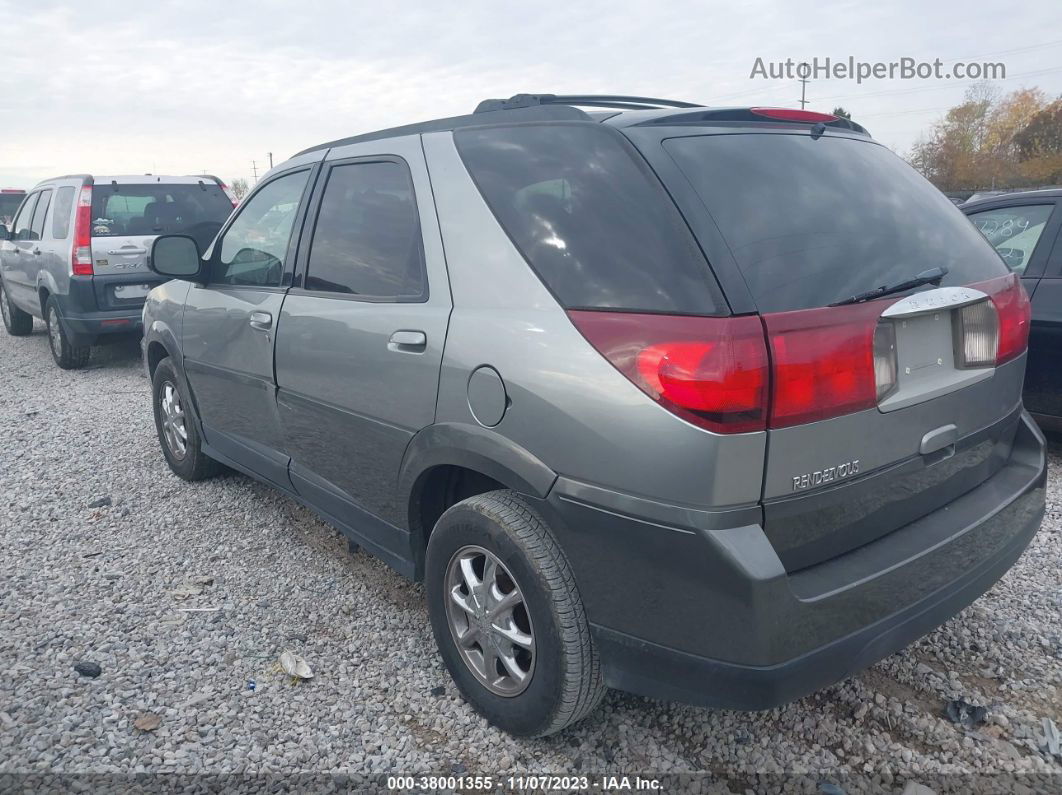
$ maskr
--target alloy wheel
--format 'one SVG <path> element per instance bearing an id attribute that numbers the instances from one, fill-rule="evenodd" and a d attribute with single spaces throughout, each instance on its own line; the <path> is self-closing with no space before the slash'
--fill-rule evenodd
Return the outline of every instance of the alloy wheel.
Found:
<path id="1" fill-rule="evenodd" d="M 187 450 L 188 435 L 185 415 L 181 404 L 180 395 L 176 388 L 171 382 L 167 381 L 163 384 L 160 394 L 160 404 L 163 436 L 168 449 L 175 458 L 183 459 Z"/>
<path id="2" fill-rule="evenodd" d="M 58 315 L 54 307 L 49 309 L 47 323 L 47 328 L 49 336 L 49 341 L 54 354 L 58 359 L 62 354 L 62 334 Z"/>
<path id="3" fill-rule="evenodd" d="M 505 565 L 490 550 L 477 546 L 467 546 L 455 552 L 448 565 L 445 580 L 445 602 L 449 628 L 463 660 L 475 677 L 491 692 L 501 696 L 514 697 L 524 691 L 530 683 L 535 667 L 535 644 L 533 628 L 522 590 Z"/>

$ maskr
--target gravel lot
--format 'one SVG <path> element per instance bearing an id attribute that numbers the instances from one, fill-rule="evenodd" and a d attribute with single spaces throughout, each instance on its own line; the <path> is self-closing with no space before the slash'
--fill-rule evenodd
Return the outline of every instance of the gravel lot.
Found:
<path id="1" fill-rule="evenodd" d="M 349 554 L 344 540 L 311 513 L 270 489 L 238 475 L 188 485 L 170 474 L 158 449 L 136 343 L 96 349 L 87 372 L 63 372 L 52 365 L 40 323 L 32 337 L 17 340 L 0 332 L 0 542 L 0 773 L 83 772 L 339 772 L 354 775 L 390 773 L 712 773 L 719 792 L 779 787 L 783 771 L 809 791 L 829 791 L 827 779 L 850 791 L 876 783 L 898 792 L 911 778 L 939 790 L 958 782 L 1020 782 L 1037 790 L 1062 782 L 1062 761 L 1045 749 L 1043 718 L 1062 724 L 1062 495 L 1057 475 L 1051 480 L 1045 525 L 1024 557 L 990 593 L 943 628 L 861 675 L 787 707 L 759 714 L 704 710 L 611 693 L 598 713 L 573 729 L 547 740 L 517 740 L 491 728 L 460 700 L 435 652 L 421 590 L 364 553 Z M 943 716 L 946 702 L 956 697 L 988 708 L 987 721 L 970 732 Z M 305 656 L 317 677 L 294 687 L 275 669 L 285 647 Z M 73 667 L 83 661 L 99 663 L 98 679 L 77 674 Z M 153 732 L 133 726 L 147 712 L 161 718 Z M 1062 450 L 1055 444 L 1050 461 L 1057 474 Z M 1041 774 L 976 778 L 969 774 Z"/>

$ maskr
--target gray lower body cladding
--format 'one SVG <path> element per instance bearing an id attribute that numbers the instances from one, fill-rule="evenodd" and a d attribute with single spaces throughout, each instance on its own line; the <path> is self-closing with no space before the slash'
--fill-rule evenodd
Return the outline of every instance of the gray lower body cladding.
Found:
<path id="1" fill-rule="evenodd" d="M 149 290 L 163 281 L 153 274 L 135 273 L 117 275 L 71 276 L 68 294 L 55 296 L 68 332 L 76 345 L 94 344 L 99 336 L 119 334 L 133 334 L 142 332 L 141 314 L 144 302 L 143 298 L 123 299 L 116 294 L 115 288 L 136 285 L 147 285 Z"/>
<path id="2" fill-rule="evenodd" d="M 586 492 L 576 484 L 559 480 L 547 503 L 572 564 L 601 654 L 608 685 L 648 696 L 723 708 L 764 709 L 788 702 L 863 669 L 936 628 L 991 587 L 1019 557 L 1039 527 L 1045 507 L 1046 460 L 1043 437 L 1027 414 L 1022 414 L 1007 463 L 983 483 L 939 509 L 857 549 L 794 573 L 787 572 L 759 525 L 745 521 L 758 509 L 730 512 L 740 523 L 724 527 L 726 514 L 713 521 L 706 513 L 674 510 L 695 520 L 685 526 L 660 521 L 662 507 L 654 504 L 650 523 L 612 502 L 606 511 L 585 501 Z"/>

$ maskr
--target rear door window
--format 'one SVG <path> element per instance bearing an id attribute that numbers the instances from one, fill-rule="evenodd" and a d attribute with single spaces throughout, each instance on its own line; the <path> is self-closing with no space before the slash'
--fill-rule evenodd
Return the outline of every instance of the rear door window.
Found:
<path id="1" fill-rule="evenodd" d="M 314 232 L 307 266 L 306 289 L 396 300 L 416 300 L 427 296 L 427 286 L 419 219 L 411 178 L 404 164 L 389 161 L 337 165 L 330 170 Z"/>
<path id="2" fill-rule="evenodd" d="M 715 315 L 725 309 L 705 260 L 672 201 L 632 146 L 618 132 L 594 123 L 578 123 L 463 129 L 454 135 L 462 159 L 494 215 L 542 281 L 566 308 L 605 309 Z"/>
<path id="3" fill-rule="evenodd" d="M 662 144 L 693 186 L 728 245 L 760 311 L 772 312 L 821 307 L 883 285 L 898 283 L 937 266 L 949 269 L 942 285 L 964 285 L 1007 273 L 984 239 L 944 195 L 888 149 L 871 141 L 828 135 L 815 138 L 807 134 L 749 133 L 670 138 Z"/>
<path id="4" fill-rule="evenodd" d="M 37 205 L 32 216 L 31 227 L 34 240 L 41 240 L 44 235 L 44 228 L 45 220 L 53 192 L 51 189 L 41 191 L 39 196 Z"/>
<path id="5" fill-rule="evenodd" d="M 12 226 L 13 238 L 20 241 L 34 240 L 33 234 L 31 228 L 31 224 L 39 193 L 31 193 L 22 206 Z"/>
<path id="6" fill-rule="evenodd" d="M 1013 271 L 1020 274 L 1024 273 L 1054 209 L 1054 203 L 1042 205 L 1029 205 L 998 208 L 973 213 L 968 216 L 975 226 L 992 245 L 1008 267 Z"/>

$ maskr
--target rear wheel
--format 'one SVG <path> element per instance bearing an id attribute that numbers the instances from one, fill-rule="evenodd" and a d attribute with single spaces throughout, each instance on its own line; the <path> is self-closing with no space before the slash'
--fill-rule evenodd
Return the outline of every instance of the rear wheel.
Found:
<path id="1" fill-rule="evenodd" d="M 432 628 L 443 659 L 462 695 L 492 723 L 515 735 L 540 736 L 552 734 L 583 718 L 599 704 L 605 690 L 583 607 L 568 563 L 547 525 L 524 498 L 512 491 L 496 491 L 466 499 L 447 510 L 434 527 L 427 550 L 426 583 Z"/>
<path id="2" fill-rule="evenodd" d="M 49 297 L 45 305 L 45 319 L 48 331 L 50 350 L 56 363 L 60 368 L 70 370 L 83 368 L 89 361 L 91 350 L 90 346 L 72 344 L 69 336 L 63 324 L 57 301 L 54 297 Z"/>
<path id="3" fill-rule="evenodd" d="M 33 322 L 32 315 L 20 309 L 12 303 L 4 285 L 0 278 L 0 311 L 7 334 L 14 336 L 26 336 L 32 332 Z"/>
<path id="4" fill-rule="evenodd" d="M 172 471 L 183 479 L 190 481 L 202 480 L 219 474 L 224 468 L 221 464 L 203 453 L 195 423 L 189 413 L 190 404 L 171 359 L 167 357 L 158 364 L 152 377 L 152 388 L 155 423 L 160 444 L 165 458 Z"/>

